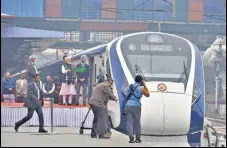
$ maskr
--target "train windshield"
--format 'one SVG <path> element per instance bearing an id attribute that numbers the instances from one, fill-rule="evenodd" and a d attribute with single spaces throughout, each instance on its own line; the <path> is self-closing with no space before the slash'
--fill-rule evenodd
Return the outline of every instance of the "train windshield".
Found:
<path id="1" fill-rule="evenodd" d="M 187 65 L 187 57 L 185 56 L 177 56 L 153 55 L 127 55 L 128 60 L 132 69 L 133 74 L 138 74 L 140 73 L 139 70 L 140 69 L 142 73 L 147 79 L 154 78 L 160 78 L 158 77 L 167 78 L 179 78 L 180 76 L 183 72 L 183 65 L 184 61 Z M 138 67 L 135 66 L 138 65 Z M 133 67 L 134 65 L 134 69 Z"/>
<path id="2" fill-rule="evenodd" d="M 142 74 L 147 81 L 159 81 L 178 82 L 182 82 L 186 84 L 190 70 L 191 64 L 191 51 L 190 47 L 187 42 L 181 39 L 174 37 L 165 37 L 164 35 L 162 43 L 151 43 L 129 44 L 128 46 L 123 44 L 124 47 L 122 51 L 125 61 L 133 77 L 138 74 Z M 135 41 L 131 43 L 136 43 L 139 41 Z M 165 43 L 164 40 L 168 40 Z"/>

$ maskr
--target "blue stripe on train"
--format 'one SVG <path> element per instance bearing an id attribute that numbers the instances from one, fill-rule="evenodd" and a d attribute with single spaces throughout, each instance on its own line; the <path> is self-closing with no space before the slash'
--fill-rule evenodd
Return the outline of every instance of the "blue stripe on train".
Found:
<path id="1" fill-rule="evenodd" d="M 201 132 L 199 132 L 195 134 L 189 134 L 197 131 L 201 131 L 203 130 L 204 114 L 204 99 L 205 95 L 204 88 L 204 81 L 203 68 L 202 64 L 201 55 L 199 51 L 198 50 L 195 50 L 195 79 L 197 86 L 200 90 L 201 91 L 201 95 L 191 107 L 191 115 L 190 128 L 188 136 L 188 140 L 189 144 L 193 147 L 196 146 L 201 143 Z M 198 48 L 193 45 L 194 48 L 196 49 Z"/>
<path id="2" fill-rule="evenodd" d="M 125 105 L 125 96 L 123 94 L 121 89 L 124 84 L 124 75 L 125 75 L 122 68 L 119 57 L 118 57 L 116 49 L 116 45 L 118 41 L 118 40 L 114 42 L 111 47 L 110 54 L 111 55 L 110 58 L 112 68 L 113 76 L 117 90 L 118 98 L 119 98 L 120 108 L 121 115 L 120 126 L 117 128 L 124 130 L 122 129 L 126 129 L 126 124 L 124 124 L 123 116 L 122 115 L 122 111 Z"/>

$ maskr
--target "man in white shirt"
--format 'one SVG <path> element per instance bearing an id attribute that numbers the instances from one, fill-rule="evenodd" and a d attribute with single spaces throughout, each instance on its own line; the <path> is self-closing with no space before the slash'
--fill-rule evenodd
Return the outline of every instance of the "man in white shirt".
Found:
<path id="1" fill-rule="evenodd" d="M 20 77 L 16 82 L 16 90 L 17 102 L 24 102 L 25 99 L 27 95 L 27 80 L 25 79 L 25 75 L 23 74 L 21 74 Z"/>

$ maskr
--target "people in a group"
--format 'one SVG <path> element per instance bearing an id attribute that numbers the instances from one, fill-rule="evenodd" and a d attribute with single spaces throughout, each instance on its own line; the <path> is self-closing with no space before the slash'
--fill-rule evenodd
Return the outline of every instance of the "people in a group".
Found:
<path id="1" fill-rule="evenodd" d="M 63 104 L 66 105 L 67 101 L 66 103 L 66 98 L 68 95 L 68 104 L 71 105 L 72 103 L 72 95 L 76 95 L 75 85 L 74 87 L 73 83 L 72 70 L 71 58 L 67 56 L 64 56 L 63 58 L 65 62 L 64 63 L 61 67 L 61 71 L 63 76 L 62 79 L 62 84 L 61 89 L 59 95 L 62 95 L 63 97 Z"/>
<path id="2" fill-rule="evenodd" d="M 138 75 L 135 78 L 135 83 L 130 85 L 127 92 L 127 97 L 128 99 L 126 103 L 126 113 L 127 127 L 128 135 L 130 139 L 129 143 L 135 143 L 133 142 L 140 143 L 141 143 L 141 125 L 140 121 L 141 117 L 141 101 L 142 95 L 149 97 L 150 96 L 149 91 L 146 85 L 144 80 L 143 80 L 142 76 Z M 134 140 L 134 139 L 134 132 L 135 130 L 136 140 Z M 135 121 L 135 129 L 132 127 L 134 127 L 133 124 Z"/>
<path id="3" fill-rule="evenodd" d="M 32 54 L 29 58 L 29 62 L 27 66 L 27 79 L 28 83 L 32 82 L 33 80 L 33 75 L 37 73 L 40 73 L 37 68 L 36 63 L 35 64 L 36 59 Z"/>
<path id="4" fill-rule="evenodd" d="M 15 102 L 15 93 L 16 89 L 15 91 L 16 84 L 15 84 L 16 82 L 14 78 L 12 78 L 10 72 L 6 72 L 5 75 L 5 76 L 2 81 L 2 90 L 4 102 L 13 103 Z"/>
<path id="5" fill-rule="evenodd" d="M 24 107 L 27 107 L 28 109 L 26 117 L 25 117 L 17 122 L 16 121 L 15 126 L 14 128 L 17 133 L 19 127 L 23 124 L 30 120 L 32 117 L 35 110 L 38 115 L 39 121 L 39 130 L 38 132 L 46 133 L 48 131 L 44 129 L 44 121 L 42 108 L 44 103 L 43 100 L 43 94 L 40 81 L 40 76 L 38 73 L 33 75 L 33 81 L 28 84 L 27 100 L 26 98 L 25 100 Z"/>
<path id="6" fill-rule="evenodd" d="M 80 104 L 79 103 L 80 90 L 81 86 L 83 90 L 82 92 L 83 100 L 83 105 L 86 105 L 87 103 L 87 89 L 88 85 L 89 71 L 89 66 L 86 62 L 87 56 L 85 55 L 83 55 L 79 58 L 81 59 L 81 63 L 77 65 L 76 66 L 77 69 L 82 68 L 82 67 L 85 68 L 85 71 L 81 72 L 77 72 L 77 76 L 76 89 L 76 99 L 75 97 L 76 105 Z"/>
<path id="7" fill-rule="evenodd" d="M 43 89 L 44 97 L 48 102 L 50 99 L 54 99 L 55 84 L 53 81 L 53 80 L 51 76 L 47 76 L 46 81 L 43 85 Z"/>
<path id="8" fill-rule="evenodd" d="M 99 137 L 100 139 L 105 138 L 105 139 L 110 138 L 110 134 L 105 132 L 109 131 L 108 130 L 107 119 L 107 106 L 108 100 L 113 100 L 117 101 L 116 97 L 113 94 L 110 87 L 113 83 L 113 81 L 110 77 L 109 79 L 103 82 L 104 83 L 97 84 L 95 88 L 89 101 L 90 106 L 93 112 L 94 116 L 92 128 L 91 135 L 92 138 L 96 138 L 99 134 Z"/>
<path id="9" fill-rule="evenodd" d="M 19 77 L 19 78 L 16 82 L 16 90 L 17 102 L 24 102 L 24 101 L 27 96 L 27 80 L 25 78 L 25 74 L 21 74 Z"/>

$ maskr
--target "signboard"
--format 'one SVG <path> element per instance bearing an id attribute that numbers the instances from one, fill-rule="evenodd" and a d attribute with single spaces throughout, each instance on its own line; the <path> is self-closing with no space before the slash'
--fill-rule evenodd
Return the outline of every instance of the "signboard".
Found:
<path id="1" fill-rule="evenodd" d="M 171 54 L 173 53 L 183 55 L 187 55 L 191 54 L 191 50 L 190 47 L 186 41 L 181 39 L 181 38 L 176 37 L 167 35 L 151 33 L 152 34 L 140 34 L 133 36 L 128 37 L 123 40 L 121 44 L 121 48 L 124 53 L 131 54 L 144 54 L 157 53 L 164 54 L 162 53 Z"/>

